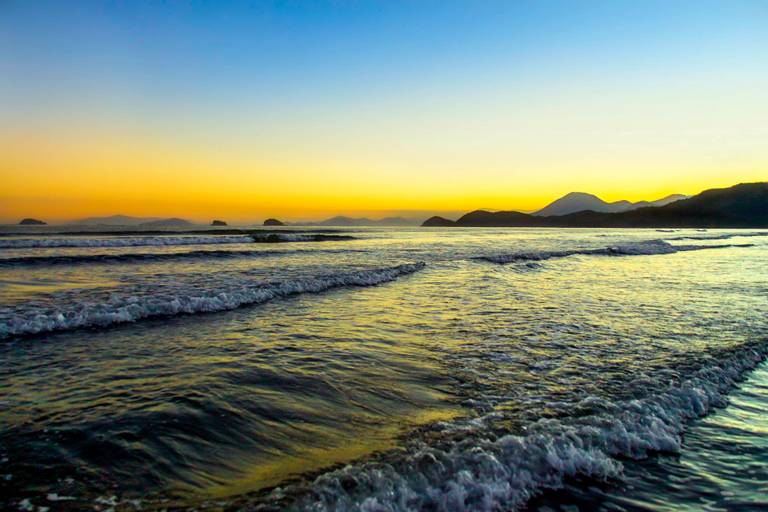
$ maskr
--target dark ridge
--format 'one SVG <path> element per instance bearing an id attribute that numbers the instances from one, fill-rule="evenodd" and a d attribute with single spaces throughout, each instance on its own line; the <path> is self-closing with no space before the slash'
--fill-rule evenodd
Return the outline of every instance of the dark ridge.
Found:
<path id="1" fill-rule="evenodd" d="M 23 218 L 19 223 L 19 225 L 47 225 L 47 223 L 41 220 L 33 218 Z"/>
<path id="2" fill-rule="evenodd" d="M 548 221 L 554 217 L 538 217 L 527 214 L 514 211 L 506 211 L 490 212 L 483 210 L 477 210 L 466 214 L 457 220 L 455 225 L 460 226 L 485 227 L 520 227 L 547 226 Z"/>
<path id="3" fill-rule="evenodd" d="M 768 228 L 768 182 L 761 182 L 735 185 L 729 188 L 707 190 L 691 198 L 679 200 L 663 206 L 653 207 L 645 207 L 619 213 L 602 213 L 591 211 L 585 211 L 559 216 L 540 217 L 513 211 L 490 212 L 482 210 L 474 211 L 466 214 L 456 221 L 455 226 L 488 227 L 576 227 L 593 228 L 598 227 L 621 228 Z"/>
<path id="4" fill-rule="evenodd" d="M 457 222 L 438 216 L 433 216 L 423 222 L 422 225 L 424 227 L 448 227 L 455 226 Z"/>
<path id="5" fill-rule="evenodd" d="M 189 221 L 184 219 L 178 218 L 169 218 L 167 219 L 163 219 L 152 221 L 142 223 L 137 226 L 142 227 L 147 227 L 151 228 L 164 227 L 181 227 L 194 225 Z"/>
<path id="6" fill-rule="evenodd" d="M 213 220 L 211 224 L 211 226 L 226 226 L 228 225 L 225 221 L 219 220 Z"/>
<path id="7" fill-rule="evenodd" d="M 248 229 L 230 228 L 226 229 L 160 230 L 118 230 L 96 231 L 68 231 L 44 233 L 38 232 L 12 232 L 0 233 L 0 237 L 40 236 L 44 234 L 50 236 L 123 236 L 127 237 L 173 235 L 209 235 L 213 236 L 220 235 L 256 235 L 273 233 L 282 234 L 331 233 L 341 233 L 348 232 L 351 230 L 328 229 L 317 228 L 296 230 L 254 229 Z"/>
<path id="8" fill-rule="evenodd" d="M 277 219 L 273 218 L 269 218 L 264 221 L 263 225 L 266 226 L 281 226 L 285 225 L 283 222 Z"/>

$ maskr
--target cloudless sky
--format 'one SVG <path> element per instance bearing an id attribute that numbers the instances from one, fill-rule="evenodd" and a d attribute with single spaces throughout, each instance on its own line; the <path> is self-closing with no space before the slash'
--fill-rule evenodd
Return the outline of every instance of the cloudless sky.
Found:
<path id="1" fill-rule="evenodd" d="M 696 193 L 703 189 L 768 178 L 768 1 L 683 1 L 508 1 L 142 2 L 0 0 L 0 222 L 15 222 L 24 215 L 59 220 L 99 214 L 174 215 L 197 219 L 258 220 L 270 215 L 288 219 L 323 217 L 330 214 L 383 214 L 407 210 L 534 209 L 569 191 L 589 191 L 607 199 L 654 199 L 673 192 Z"/>

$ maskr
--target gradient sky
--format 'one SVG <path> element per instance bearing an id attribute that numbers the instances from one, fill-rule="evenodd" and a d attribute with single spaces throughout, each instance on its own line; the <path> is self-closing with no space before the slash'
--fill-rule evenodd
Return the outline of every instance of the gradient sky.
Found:
<path id="1" fill-rule="evenodd" d="M 531 210 L 571 190 L 594 192 L 607 200 L 657 198 L 673 192 L 694 193 L 706 188 L 768 179 L 768 1 L 754 1 L 520 1 L 142 2 L 0 0 L 0 221 L 11 222 L 30 215 L 53 221 L 100 214 L 172 215 L 201 220 L 253 221 L 272 215 L 287 219 L 316 218 L 336 213 L 382 215 L 401 210 L 462 211 L 479 208 Z"/>

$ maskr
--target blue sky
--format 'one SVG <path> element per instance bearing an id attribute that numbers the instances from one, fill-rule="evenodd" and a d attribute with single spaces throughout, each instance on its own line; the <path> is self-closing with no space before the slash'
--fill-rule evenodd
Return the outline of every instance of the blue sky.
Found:
<path id="1" fill-rule="evenodd" d="M 768 155 L 757 143 L 766 133 L 759 120 L 767 110 L 764 89 L 768 84 L 768 2 L 730 1 L 284 2 L 55 2 L 6 0 L 0 4 L 0 132 L 7 137 L 3 173 L 25 167 L 35 180 L 12 184 L 8 198 L 18 203 L 65 193 L 57 183 L 72 175 L 93 183 L 99 173 L 87 148 L 111 148 L 102 156 L 104 181 L 71 196 L 94 210 L 119 201 L 114 182 L 130 163 L 141 183 L 172 184 L 188 167 L 192 179 L 226 178 L 216 197 L 230 197 L 233 188 L 254 187 L 254 195 L 290 196 L 293 203 L 328 205 L 353 194 L 380 208 L 471 208 L 476 200 L 498 207 L 532 208 L 538 200 L 576 186 L 609 196 L 635 197 L 753 179 L 765 173 Z M 35 140 L 51 150 L 49 160 L 27 153 Z M 431 201 L 421 201 L 422 187 L 441 179 Z M 190 207 L 157 197 L 155 208 Z M 487 184 L 473 188 L 462 176 L 468 173 Z M 301 183 L 317 193 L 289 194 Z M 353 201 L 340 209 L 355 210 L 361 206 Z M 270 183 L 277 174 L 287 177 L 279 184 Z"/>

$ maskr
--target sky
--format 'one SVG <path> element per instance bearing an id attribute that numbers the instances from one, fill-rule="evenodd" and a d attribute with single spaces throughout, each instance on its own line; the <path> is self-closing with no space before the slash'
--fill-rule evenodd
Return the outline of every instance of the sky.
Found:
<path id="1" fill-rule="evenodd" d="M 315 219 L 337 214 L 368 215 L 451 213 L 479 208 L 533 210 L 570 191 L 592 192 L 607 200 L 642 200 L 768 178 L 768 2 L 763 0 L 591 1 L 380 1 L 129 2 L 0 0 L 0 223 L 31 216 L 54 222 L 94 215 L 178 216 L 201 221 L 217 218 L 246 222 L 275 216 L 286 220 Z"/>

